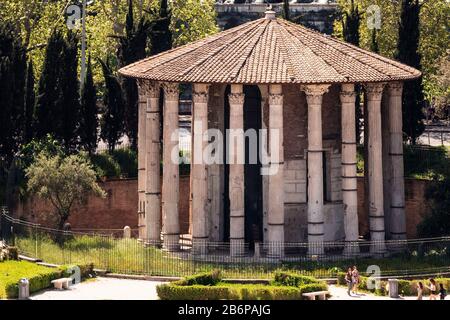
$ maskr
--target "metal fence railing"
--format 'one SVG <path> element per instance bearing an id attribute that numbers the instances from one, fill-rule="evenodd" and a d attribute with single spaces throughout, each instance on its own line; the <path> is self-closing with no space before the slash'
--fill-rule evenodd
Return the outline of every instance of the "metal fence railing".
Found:
<path id="1" fill-rule="evenodd" d="M 345 270 L 349 265 L 357 265 L 363 272 L 370 265 L 379 265 L 382 275 L 397 275 L 436 274 L 450 272 L 450 237 L 396 241 L 372 242 L 368 241 L 356 242 L 346 246 L 345 242 L 297 243 L 245 244 L 236 248 L 225 242 L 198 242 L 185 238 L 175 243 L 151 242 L 134 238 L 122 238 L 119 233 L 114 234 L 73 231 L 60 231 L 13 218 L 5 211 L 1 214 L 0 225 L 0 240 L 17 247 L 22 255 L 43 260 L 48 263 L 61 264 L 94 264 L 95 268 L 117 273 L 163 276 L 186 276 L 219 268 L 226 278 L 271 278 L 276 270 L 285 270 L 323 278 L 335 277 L 337 272 Z"/>

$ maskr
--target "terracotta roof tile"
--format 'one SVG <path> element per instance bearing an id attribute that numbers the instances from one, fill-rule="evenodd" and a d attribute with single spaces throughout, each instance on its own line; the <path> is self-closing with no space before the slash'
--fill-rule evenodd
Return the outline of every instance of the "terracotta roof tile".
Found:
<path id="1" fill-rule="evenodd" d="M 415 79 L 421 75 L 419 71 L 406 65 L 354 46 L 334 38 L 282 19 L 270 19 L 262 18 L 197 41 L 145 59 L 120 69 L 120 73 L 125 76 L 161 81 L 203 83 L 311 83 L 374 82 Z"/>

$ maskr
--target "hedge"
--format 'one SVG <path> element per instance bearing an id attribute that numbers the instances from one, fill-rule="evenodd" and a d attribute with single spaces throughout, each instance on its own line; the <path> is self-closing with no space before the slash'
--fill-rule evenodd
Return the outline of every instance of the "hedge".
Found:
<path id="1" fill-rule="evenodd" d="M 275 280 L 271 285 L 253 284 L 233 284 L 220 282 L 220 273 L 216 271 L 211 273 L 205 273 L 186 278 L 169 284 L 165 284 L 157 286 L 157 292 L 160 299 L 165 300 L 219 300 L 223 299 L 244 300 L 301 300 L 303 293 L 328 290 L 326 283 L 317 280 L 311 277 L 306 277 L 293 274 L 283 273 L 278 273 Z"/>
<path id="2" fill-rule="evenodd" d="M 274 279 L 275 279 L 273 283 L 277 285 L 290 286 L 296 286 L 296 287 L 308 284 L 320 283 L 320 281 L 313 277 L 306 276 L 300 275 L 294 273 L 282 272 L 277 272 L 275 275 Z"/>
<path id="3" fill-rule="evenodd" d="M 51 287 L 51 281 L 66 276 L 70 276 L 67 272 L 68 267 L 64 266 L 59 268 L 51 268 L 24 261 L 16 261 L 11 260 L 0 263 L 0 299 L 13 299 L 18 297 L 18 283 L 21 278 L 27 278 L 29 281 L 29 285 L 30 293 L 38 292 L 39 291 Z M 80 268 L 82 280 L 92 274 L 93 274 L 93 265 L 81 265 Z"/>
<path id="4" fill-rule="evenodd" d="M 398 290 L 399 294 L 406 296 L 413 296 L 417 295 L 417 286 L 418 282 L 422 282 L 425 286 L 429 283 L 429 279 L 417 280 L 406 280 L 398 279 Z M 386 287 L 388 284 L 388 280 L 381 280 L 380 284 L 380 288 L 378 290 L 374 289 L 367 289 L 367 277 L 360 276 L 360 282 L 358 286 L 359 289 L 369 291 L 377 293 L 375 294 L 387 295 Z M 437 284 L 439 290 L 439 283 L 442 283 L 447 290 L 450 288 L 450 278 L 434 278 Z M 343 285 L 347 285 L 345 279 L 345 273 L 338 273 L 338 284 Z M 428 294 L 428 289 L 424 287 L 424 294 Z"/>

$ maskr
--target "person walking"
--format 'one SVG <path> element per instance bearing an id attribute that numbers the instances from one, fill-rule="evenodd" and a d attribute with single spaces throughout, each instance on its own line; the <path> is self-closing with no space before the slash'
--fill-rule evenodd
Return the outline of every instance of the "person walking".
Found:
<path id="1" fill-rule="evenodd" d="M 439 292 L 440 300 L 445 300 L 446 296 L 447 296 L 447 292 L 442 283 L 440 283 L 439 286 L 440 288 Z"/>
<path id="2" fill-rule="evenodd" d="M 352 275 L 353 288 L 353 292 L 354 294 L 358 294 L 358 288 L 360 277 L 359 278 L 359 273 L 356 266 L 353 266 Z"/>
<path id="3" fill-rule="evenodd" d="M 430 293 L 429 300 L 436 300 L 437 298 L 437 289 L 435 280 L 432 278 L 430 279 L 429 280 L 430 284 L 426 287 L 430 290 Z"/>
<path id="4" fill-rule="evenodd" d="M 347 272 L 345 276 L 345 280 L 347 284 L 348 288 L 348 290 L 347 291 L 349 296 L 351 296 L 351 291 L 353 286 L 352 277 L 352 269 L 353 268 L 349 267 Z"/>
<path id="5" fill-rule="evenodd" d="M 424 287 L 422 282 L 418 282 L 417 287 L 417 300 L 422 300 L 423 296 L 423 289 Z"/>

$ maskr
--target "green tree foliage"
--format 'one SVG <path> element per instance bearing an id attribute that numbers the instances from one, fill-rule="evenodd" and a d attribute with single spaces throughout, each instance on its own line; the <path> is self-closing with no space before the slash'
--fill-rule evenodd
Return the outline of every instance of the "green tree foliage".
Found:
<path id="1" fill-rule="evenodd" d="M 96 150 L 98 139 L 98 127 L 99 123 L 98 119 L 97 96 L 96 87 L 94 83 L 92 68 L 91 57 L 89 56 L 88 60 L 86 78 L 85 86 L 84 86 L 81 98 L 81 112 L 79 132 L 81 147 L 91 155 Z"/>
<path id="2" fill-rule="evenodd" d="M 448 32 L 450 17 L 450 7 L 447 0 L 420 0 L 419 25 L 419 44 L 418 51 L 421 56 L 421 70 L 423 73 L 423 80 L 424 94 L 429 102 L 434 96 L 436 99 L 444 96 L 448 87 L 443 87 L 436 76 L 439 69 L 442 58 L 446 56 L 446 52 L 450 47 L 450 33 Z M 380 8 L 381 18 L 381 29 L 377 31 L 378 36 L 377 39 L 380 54 L 392 58 L 396 57 L 399 29 L 403 0 L 399 1 L 373 0 L 354 0 L 355 5 L 358 5 L 363 16 L 363 22 L 360 26 L 360 46 L 366 49 L 370 49 L 372 40 L 372 30 L 368 28 L 366 21 L 369 16 L 366 12 L 369 6 L 375 5 Z M 342 25 L 340 21 L 336 21 L 334 25 L 335 32 L 335 36 L 343 38 Z M 337 0 L 342 12 L 350 9 L 351 2 L 347 0 Z"/>
<path id="3" fill-rule="evenodd" d="M 119 61 L 119 66 L 122 67 L 137 61 L 146 57 L 146 52 L 148 33 L 150 28 L 150 24 L 145 16 L 141 17 L 140 21 L 136 24 L 134 20 L 133 2 L 129 0 L 129 9 L 126 18 L 126 31 L 124 36 L 118 36 L 119 44 L 117 57 Z M 124 92 L 125 108 L 125 131 L 131 143 L 132 149 L 137 150 L 138 95 L 138 90 L 136 80 L 131 78 L 122 78 L 122 87 Z"/>
<path id="4" fill-rule="evenodd" d="M 67 150 L 74 151 L 77 149 L 78 141 L 77 133 L 80 115 L 78 70 L 78 37 L 74 32 L 68 31 L 66 39 L 60 30 L 55 29 L 50 38 L 47 47 L 46 54 L 46 58 L 39 82 L 37 99 L 36 104 L 36 134 L 39 139 L 48 134 L 52 134 L 63 143 Z"/>
<path id="5" fill-rule="evenodd" d="M 25 108 L 24 112 L 23 133 L 23 138 L 22 143 L 25 144 L 30 143 L 34 136 L 34 123 L 35 101 L 35 80 L 32 60 L 30 60 L 28 64 L 27 73 L 25 93 Z"/>
<path id="6" fill-rule="evenodd" d="M 65 40 L 62 52 L 62 64 L 60 69 L 58 82 L 60 83 L 61 89 L 59 99 L 57 103 L 60 103 L 59 109 L 61 113 L 61 117 L 57 134 L 59 133 L 63 143 L 67 150 L 74 151 L 78 148 L 78 138 L 77 133 L 80 121 L 80 99 L 78 73 L 78 45 L 79 39 L 76 33 L 69 31 Z"/>
<path id="7" fill-rule="evenodd" d="M 39 80 L 35 112 L 36 126 L 36 135 L 38 138 L 42 138 L 49 134 L 54 134 L 56 139 L 61 137 L 58 134 L 61 123 L 60 118 L 62 111 L 60 103 L 61 91 L 59 80 L 60 80 L 62 61 L 62 54 L 64 46 L 64 40 L 61 31 L 55 30 L 54 31 L 48 41 L 44 66 Z"/>
<path id="8" fill-rule="evenodd" d="M 88 158 L 81 155 L 71 155 L 67 157 L 55 156 L 49 156 L 44 153 L 37 155 L 34 161 L 26 170 L 26 176 L 28 179 L 27 188 L 29 192 L 49 201 L 54 208 L 59 220 L 58 227 L 61 231 L 70 216 L 72 207 L 76 204 L 86 200 L 89 195 L 93 195 L 101 197 L 106 197 L 105 193 L 96 182 L 96 175 Z"/>
<path id="9" fill-rule="evenodd" d="M 160 5 L 158 9 L 152 11 L 154 17 L 153 24 L 150 35 L 151 48 L 150 49 L 150 55 L 155 55 L 168 50 L 172 48 L 172 31 L 170 30 L 171 20 L 171 11 L 168 6 L 168 0 L 161 0 Z"/>
<path id="10" fill-rule="evenodd" d="M 422 69 L 421 60 L 421 56 L 419 52 L 420 30 L 419 26 L 420 20 L 419 14 L 421 6 L 418 0 L 402 0 L 402 7 L 399 28 L 399 34 L 397 48 L 396 58 L 401 62 L 420 70 Z M 424 126 L 423 122 L 424 116 L 422 109 L 424 106 L 424 100 L 422 78 L 416 80 L 405 82 L 403 92 L 403 129 L 411 143 L 415 143 L 424 130 Z"/>
<path id="11" fill-rule="evenodd" d="M 118 78 L 113 73 L 111 69 L 109 59 L 105 61 L 100 60 L 103 70 L 105 85 L 105 92 L 103 98 L 104 108 L 101 119 L 101 138 L 107 142 L 109 151 L 112 152 L 122 136 L 124 132 L 124 113 L 125 107 L 121 87 Z"/>
<path id="12" fill-rule="evenodd" d="M 424 219 L 417 227 L 418 235 L 421 237 L 431 237 L 446 236 L 450 235 L 450 178 L 447 176 L 446 178 L 442 179 L 435 177 L 432 184 L 428 188 L 426 191 L 426 197 L 431 205 L 431 214 Z"/>
<path id="13" fill-rule="evenodd" d="M 0 22 L 0 101 L 1 105 L 0 110 L 0 117 L 2 124 L 0 127 L 0 161 L 4 162 L 2 166 L 8 166 L 22 139 L 22 125 L 24 117 L 25 86 L 27 65 L 25 48 L 23 45 L 18 29 L 10 23 L 6 23 Z"/>
<path id="14" fill-rule="evenodd" d="M 218 28 L 216 22 L 215 0 L 173 0 L 171 4 L 171 13 L 172 17 L 170 27 L 173 34 L 173 46 L 176 47 L 200 39 L 217 32 Z M 168 1 L 166 0 L 162 0 L 163 3 Z M 161 14 L 162 18 L 165 15 Z"/>

